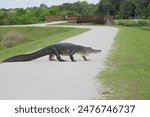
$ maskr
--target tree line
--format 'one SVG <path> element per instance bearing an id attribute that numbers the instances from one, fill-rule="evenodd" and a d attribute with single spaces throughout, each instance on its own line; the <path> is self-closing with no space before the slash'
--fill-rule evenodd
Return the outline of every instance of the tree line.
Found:
<path id="1" fill-rule="evenodd" d="M 97 10 L 97 14 L 102 15 L 111 15 L 118 19 L 131 19 L 135 18 L 142 19 L 140 18 L 145 19 L 150 19 L 150 0 L 100 0 L 100 1 L 97 8 L 98 8 Z"/>
<path id="2" fill-rule="evenodd" d="M 89 2 L 84 1 L 80 2 L 79 0 L 78 2 L 72 3 L 65 3 L 61 5 L 54 5 L 50 7 L 44 4 L 42 4 L 38 7 L 29 7 L 25 9 L 21 8 L 9 9 L 0 9 L 0 25 L 4 25 L 21 24 L 25 24 L 36 23 L 43 22 L 45 20 L 45 16 L 79 16 L 86 15 L 90 16 L 91 15 L 95 15 L 96 6 L 98 5 L 92 4 L 87 3 Z"/>
<path id="3" fill-rule="evenodd" d="M 48 7 L 47 5 L 43 4 L 42 4 L 38 7 L 29 7 L 25 9 L 21 8 L 9 9 L 0 9 L 0 25 L 4 25 L 21 24 L 26 24 L 43 22 L 45 20 L 45 16 L 86 16 L 105 15 L 111 15 L 118 19 L 139 18 L 150 18 L 150 0 L 99 0 L 101 1 L 97 4 L 89 4 L 88 2 L 84 1 L 80 2 L 80 1 L 72 3 L 65 3 L 61 5 L 55 5 Z"/>

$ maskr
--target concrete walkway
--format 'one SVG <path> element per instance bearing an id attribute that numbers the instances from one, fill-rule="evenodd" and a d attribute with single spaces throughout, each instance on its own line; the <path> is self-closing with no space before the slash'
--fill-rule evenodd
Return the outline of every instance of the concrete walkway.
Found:
<path id="1" fill-rule="evenodd" d="M 113 40 L 119 29 L 113 27 L 91 26 L 75 26 L 81 28 L 91 28 L 91 30 L 87 32 L 74 37 L 68 39 L 62 42 L 69 42 L 86 46 L 90 46 L 93 48 L 102 50 L 102 52 L 98 54 L 94 54 L 89 56 L 90 61 L 84 61 L 81 56 L 75 55 L 74 57 L 77 62 L 71 62 L 69 57 L 61 57 L 67 61 L 69 62 L 49 62 L 48 56 L 43 57 L 32 61 L 27 62 L 11 63 L 4 63 L 0 64 L 0 99 L 57 99 L 104 99 L 103 95 L 100 94 L 104 92 L 103 86 L 96 77 L 100 71 L 104 69 L 104 62 L 108 54 L 113 42 Z M 39 26 L 46 26 L 44 24 Z"/>

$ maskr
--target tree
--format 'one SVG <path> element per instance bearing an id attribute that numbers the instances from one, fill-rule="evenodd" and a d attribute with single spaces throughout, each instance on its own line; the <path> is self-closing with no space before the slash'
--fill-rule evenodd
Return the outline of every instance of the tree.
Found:
<path id="1" fill-rule="evenodd" d="M 148 12 L 148 6 L 150 2 L 150 0 L 100 0 L 100 3 L 99 1 L 98 6 L 96 12 L 99 15 L 112 15 L 116 17 L 117 18 L 139 18 L 137 17 L 141 18 L 142 17 L 147 18 L 149 13 Z"/>
<path id="2" fill-rule="evenodd" d="M 7 13 L 2 10 L 0 10 L 0 25 L 3 24 L 3 19 L 5 19 L 6 15 L 6 14 Z"/>
<path id="3" fill-rule="evenodd" d="M 136 16 L 140 18 L 141 17 L 145 16 L 146 15 L 145 12 L 146 8 L 147 10 L 148 5 L 150 2 L 149 0 L 135 0 L 135 5 L 136 7 L 135 12 Z"/>
<path id="4" fill-rule="evenodd" d="M 131 0 L 126 0 L 126 2 L 125 0 L 121 6 L 120 12 L 122 13 L 124 17 L 122 18 L 134 18 L 135 16 L 135 9 L 136 7 L 133 1 Z"/>
<path id="5" fill-rule="evenodd" d="M 48 11 L 49 15 L 51 16 L 55 16 L 59 15 L 60 10 L 59 10 L 57 6 L 53 6 L 49 8 Z"/>
<path id="6" fill-rule="evenodd" d="M 82 15 L 85 16 L 94 15 L 95 11 L 95 6 L 97 5 L 92 4 L 88 4 L 88 2 L 84 1 L 80 2 L 79 0 L 78 2 L 72 3 L 65 3 L 63 4 L 58 6 L 58 7 L 61 13 L 62 10 L 62 12 L 66 12 L 71 11 L 71 14 L 76 14 L 82 16 Z"/>
<path id="7" fill-rule="evenodd" d="M 149 1 L 148 7 L 146 9 L 146 13 L 145 13 L 147 18 L 150 19 L 150 3 Z"/>
<path id="8" fill-rule="evenodd" d="M 112 15 L 112 11 L 111 13 L 112 9 L 112 5 L 110 1 L 108 0 L 101 0 L 98 5 L 97 14 L 100 15 Z"/>
<path id="9" fill-rule="evenodd" d="M 40 4 L 40 8 L 47 9 L 48 7 L 48 6 L 44 4 Z"/>

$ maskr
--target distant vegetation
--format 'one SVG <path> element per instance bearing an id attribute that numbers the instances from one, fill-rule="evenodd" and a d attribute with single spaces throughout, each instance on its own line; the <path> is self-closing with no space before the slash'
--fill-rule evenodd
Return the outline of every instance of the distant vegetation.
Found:
<path id="1" fill-rule="evenodd" d="M 84 16 L 103 15 L 111 15 L 118 19 L 132 19 L 136 18 L 140 19 L 141 18 L 146 19 L 150 19 L 150 0 L 99 0 L 101 1 L 97 4 L 89 4 L 88 2 L 84 1 L 80 2 L 80 1 L 72 3 L 65 3 L 61 5 L 55 5 L 50 7 L 46 6 L 48 5 L 42 4 L 38 7 L 32 7 L 24 9 L 23 8 L 9 9 L 0 9 L 0 25 L 4 25 L 21 24 L 26 24 L 43 22 L 45 20 L 45 16 Z"/>
<path id="2" fill-rule="evenodd" d="M 135 27 L 149 27 L 150 25 L 150 20 L 117 20 L 115 21 L 117 25 L 122 26 Z"/>
<path id="3" fill-rule="evenodd" d="M 100 1 L 97 8 L 97 14 L 102 15 L 112 15 L 116 17 L 114 18 L 121 19 L 119 18 L 124 19 L 135 19 L 133 18 L 140 19 L 150 19 L 150 0 L 100 0 Z"/>
<path id="4" fill-rule="evenodd" d="M 61 5 L 48 7 L 47 5 L 43 4 L 42 4 L 38 7 L 32 7 L 24 9 L 23 8 L 9 9 L 1 9 L 0 12 L 0 25 L 4 25 L 21 24 L 25 24 L 36 23 L 43 22 L 45 20 L 45 16 L 74 16 L 79 15 L 77 16 L 86 15 L 95 15 L 94 12 L 96 11 L 96 7 L 97 5 L 92 4 L 88 4 L 88 3 L 84 1 L 84 2 L 66 3 L 65 3 Z"/>

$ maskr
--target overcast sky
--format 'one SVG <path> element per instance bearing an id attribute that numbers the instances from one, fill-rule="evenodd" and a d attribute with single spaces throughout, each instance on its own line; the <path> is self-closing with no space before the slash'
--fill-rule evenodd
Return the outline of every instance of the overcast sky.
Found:
<path id="1" fill-rule="evenodd" d="M 99 2 L 99 0 L 0 0 L 0 8 L 24 8 L 34 6 L 38 6 L 43 3 L 49 6 L 54 5 L 56 5 L 69 2 L 72 3 L 78 1 L 86 1 L 90 3 L 94 3 L 94 4 Z"/>

